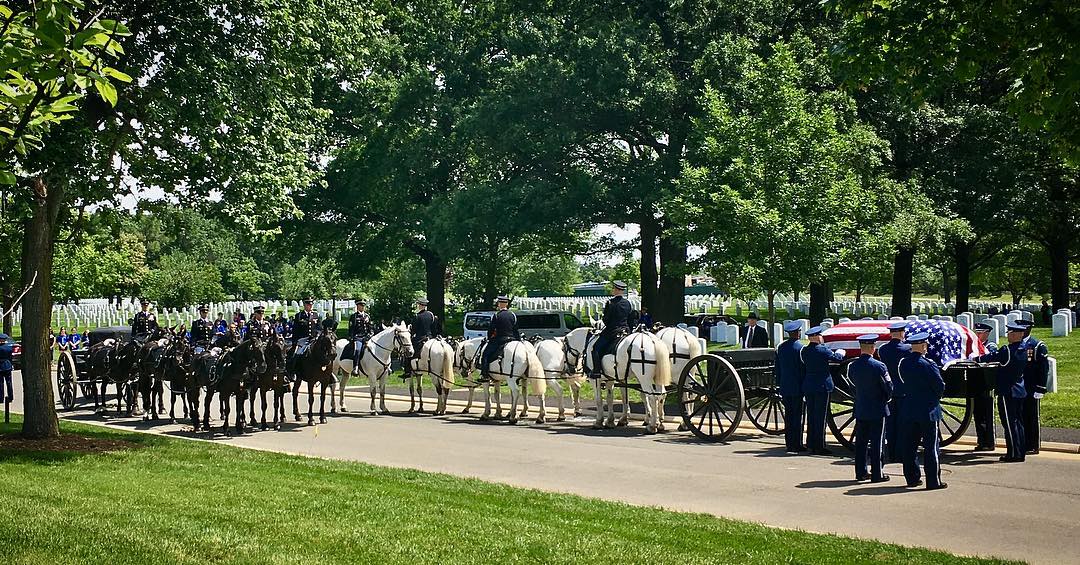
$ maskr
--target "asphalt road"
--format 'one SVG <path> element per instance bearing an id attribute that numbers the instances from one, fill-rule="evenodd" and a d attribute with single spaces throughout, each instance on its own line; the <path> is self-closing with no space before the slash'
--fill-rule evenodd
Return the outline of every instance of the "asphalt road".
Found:
<path id="1" fill-rule="evenodd" d="M 974 555 L 991 555 L 1039 563 L 1078 563 L 1080 552 L 1080 456 L 1045 452 L 1023 464 L 998 464 L 996 454 L 973 454 L 967 449 L 945 449 L 943 475 L 950 488 L 933 492 L 904 488 L 899 465 L 888 465 L 893 481 L 881 485 L 855 482 L 850 458 L 785 455 L 782 439 L 750 432 L 738 433 L 727 444 L 706 444 L 678 431 L 647 437 L 639 425 L 613 430 L 591 431 L 588 419 L 542 425 L 479 421 L 475 415 L 423 416 L 405 415 L 373 416 L 350 413 L 332 416 L 327 424 L 312 427 L 289 423 L 283 431 L 252 432 L 232 439 L 216 435 L 214 441 L 245 447 L 439 472 L 508 484 L 753 521 L 780 527 L 839 534 Z M 106 425 L 191 438 L 182 425 L 151 425 L 139 419 L 109 419 Z M 104 422 L 85 410 L 63 414 L 68 418 L 92 422 Z M 367 406 L 366 400 L 351 399 L 352 410 Z M 402 403 L 392 402 L 391 410 L 404 410 Z"/>

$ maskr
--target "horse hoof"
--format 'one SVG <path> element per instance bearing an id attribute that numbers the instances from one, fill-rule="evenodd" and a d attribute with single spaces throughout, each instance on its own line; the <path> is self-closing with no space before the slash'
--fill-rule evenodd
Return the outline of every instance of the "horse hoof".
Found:
<path id="1" fill-rule="evenodd" d="M 281 425 L 276 423 L 274 427 L 275 431 L 280 431 L 281 429 Z"/>
<path id="2" fill-rule="evenodd" d="M 268 427 L 266 423 L 263 423 L 260 427 L 260 429 L 264 431 L 268 429 Z"/>
<path id="3" fill-rule="evenodd" d="M 516 418 L 509 418 L 507 421 L 509 425 L 516 425 L 518 421 Z"/>
<path id="4" fill-rule="evenodd" d="M 658 429 L 656 426 L 647 426 L 646 429 L 646 433 L 649 435 L 653 435 L 657 433 Z"/>
<path id="5" fill-rule="evenodd" d="M 666 429 L 664 425 L 662 424 L 661 424 L 657 426 L 657 431 L 660 432 L 666 432 Z"/>
<path id="6" fill-rule="evenodd" d="M 612 429 L 616 428 L 616 425 L 615 424 L 611 422 L 608 422 L 603 426 L 607 429 Z"/>
<path id="7" fill-rule="evenodd" d="M 391 413 L 389 410 L 385 409 L 384 409 L 379 412 L 380 415 L 390 415 Z"/>
<path id="8" fill-rule="evenodd" d="M 600 430 L 604 429 L 604 425 L 599 423 L 594 423 L 591 427 L 591 429 L 596 430 Z"/>
<path id="9" fill-rule="evenodd" d="M 561 422 L 566 420 L 566 417 L 564 416 L 558 416 L 556 420 L 557 422 Z"/>
<path id="10" fill-rule="evenodd" d="M 685 424 L 680 423 L 677 428 L 678 431 L 687 431 L 688 428 L 687 428 Z"/>
<path id="11" fill-rule="evenodd" d="M 336 414 L 336 411 L 333 407 L 330 411 L 331 416 L 332 415 Z"/>
<path id="12" fill-rule="evenodd" d="M 627 420 L 619 420 L 616 425 L 616 427 L 625 427 L 629 424 Z"/>
<path id="13" fill-rule="evenodd" d="M 481 415 L 478 419 L 481 421 L 489 421 L 490 419 L 490 417 L 485 415 Z"/>
<path id="14" fill-rule="evenodd" d="M 169 422 L 171 424 L 175 424 L 176 422 L 175 418 L 170 417 Z"/>
<path id="15" fill-rule="evenodd" d="M 542 424 L 546 423 L 546 418 L 542 416 L 537 416 L 539 417 L 535 418 L 534 423 L 538 424 Z"/>
<path id="16" fill-rule="evenodd" d="M 575 410 L 574 414 L 574 418 L 583 416 L 584 414 L 583 412 L 579 410 Z"/>
<path id="17" fill-rule="evenodd" d="M 327 423 L 327 419 L 324 417 L 320 417 L 319 419 L 319 423 L 322 424 L 323 424 Z"/>
<path id="18" fill-rule="evenodd" d="M 309 426 L 313 426 L 314 425 L 314 421 L 313 419 L 309 419 L 307 422 L 308 427 Z"/>
<path id="19" fill-rule="evenodd" d="M 459 413 L 464 414 L 469 414 L 470 412 L 471 411 L 467 408 L 465 409 L 464 409 Z"/>
<path id="20" fill-rule="evenodd" d="M 298 414 L 293 417 L 296 419 L 294 420 L 298 422 L 302 421 L 302 417 Z"/>
<path id="21" fill-rule="evenodd" d="M 340 411 L 343 413 L 348 412 L 347 408 L 343 405 L 340 407 Z M 333 409 L 331 412 L 333 413 Z"/>

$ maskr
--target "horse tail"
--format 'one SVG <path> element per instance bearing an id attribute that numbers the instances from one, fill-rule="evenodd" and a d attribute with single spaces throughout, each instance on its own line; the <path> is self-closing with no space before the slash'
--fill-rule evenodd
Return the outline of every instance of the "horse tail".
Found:
<path id="1" fill-rule="evenodd" d="M 688 354 L 691 359 L 700 355 L 703 353 L 699 339 L 694 336 L 687 331 L 685 336 L 688 342 Z"/>
<path id="2" fill-rule="evenodd" d="M 530 344 L 523 343 L 526 354 L 526 362 L 527 368 L 526 375 L 530 385 L 536 395 L 541 396 L 545 394 L 547 389 L 546 374 L 542 363 L 534 347 Z"/>
<path id="3" fill-rule="evenodd" d="M 440 377 L 442 381 L 442 386 L 450 390 L 454 381 L 454 368 L 455 350 L 448 343 L 442 342 L 442 371 Z"/>
<path id="4" fill-rule="evenodd" d="M 669 349 L 664 341 L 654 336 L 653 338 L 655 361 L 655 370 L 653 378 L 654 384 L 661 389 L 671 384 L 672 378 L 672 369 Z M 695 344 L 692 348 L 697 345 L 695 340 Z"/>

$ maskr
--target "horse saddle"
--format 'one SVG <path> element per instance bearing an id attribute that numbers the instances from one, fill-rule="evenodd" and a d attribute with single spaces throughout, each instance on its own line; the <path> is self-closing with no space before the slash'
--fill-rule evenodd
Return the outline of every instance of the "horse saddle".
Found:
<path id="1" fill-rule="evenodd" d="M 356 349 L 355 344 L 355 340 L 350 339 L 343 349 L 340 355 L 339 359 L 353 359 Z"/>

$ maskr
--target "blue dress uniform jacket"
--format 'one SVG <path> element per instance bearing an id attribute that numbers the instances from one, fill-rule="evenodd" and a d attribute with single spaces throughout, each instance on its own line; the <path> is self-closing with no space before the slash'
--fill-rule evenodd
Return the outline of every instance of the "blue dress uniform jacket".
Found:
<path id="1" fill-rule="evenodd" d="M 1026 443 L 1025 448 L 1026 452 L 1038 453 L 1041 445 L 1040 421 L 1041 399 L 1034 396 L 1038 394 L 1046 394 L 1050 371 L 1048 351 L 1046 344 L 1035 338 L 1030 336 L 1025 339 L 1026 343 L 1027 360 L 1024 372 L 1024 381 L 1027 394 L 1023 403 L 1022 421 Z"/>
<path id="2" fill-rule="evenodd" d="M 905 479 L 908 485 L 916 485 L 921 478 L 917 458 L 919 444 L 924 448 L 923 458 L 927 488 L 936 488 L 941 485 L 939 458 L 940 436 L 938 424 L 942 417 L 940 399 L 944 391 L 944 383 L 938 366 L 921 354 L 912 352 L 898 362 L 898 373 L 904 381 L 906 393 L 898 423 Z"/>
<path id="3" fill-rule="evenodd" d="M 136 313 L 132 321 L 131 328 L 131 333 L 132 337 L 143 337 L 147 336 L 154 331 L 158 329 L 158 323 L 155 315 L 151 312 L 145 312 L 141 311 Z"/>
<path id="4" fill-rule="evenodd" d="M 909 344 L 904 343 L 900 340 L 894 338 L 879 347 L 878 351 L 878 355 L 881 361 L 886 365 L 893 384 L 893 390 L 892 397 L 896 398 L 904 396 L 903 382 L 898 376 L 897 371 L 897 367 L 901 359 L 911 352 L 911 348 Z"/>
<path id="5" fill-rule="evenodd" d="M 885 418 L 889 413 L 888 402 L 891 396 L 892 384 L 886 365 L 867 354 L 862 354 L 848 366 L 848 376 L 855 388 L 855 400 L 854 415 L 857 420 L 877 420 Z"/>
<path id="6" fill-rule="evenodd" d="M 829 366 L 830 361 L 843 361 L 843 356 L 828 348 L 825 344 L 811 343 L 801 349 L 800 353 L 805 369 L 805 374 L 802 385 L 802 390 L 804 394 L 819 393 L 828 393 L 834 391 L 834 385 Z"/>
<path id="7" fill-rule="evenodd" d="M 803 383 L 805 376 L 805 369 L 800 355 L 804 346 L 801 341 L 794 339 L 787 339 L 778 346 L 775 365 L 775 377 L 781 396 L 801 396 Z"/>
<path id="8" fill-rule="evenodd" d="M 1006 443 L 1006 461 L 1024 461 L 1027 448 L 1024 424 L 1024 400 L 1027 394 L 1024 382 L 1024 374 L 1027 362 L 1027 340 L 1022 340 L 1015 343 L 1010 343 L 994 352 L 976 358 L 977 363 L 996 362 L 1001 365 L 997 370 L 995 388 L 998 398 L 998 408 Z"/>

